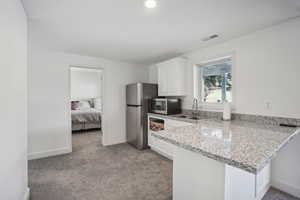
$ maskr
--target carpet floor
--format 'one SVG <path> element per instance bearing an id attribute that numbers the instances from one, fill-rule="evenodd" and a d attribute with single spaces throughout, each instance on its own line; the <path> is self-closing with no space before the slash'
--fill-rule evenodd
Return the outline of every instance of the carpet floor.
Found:
<path id="1" fill-rule="evenodd" d="M 29 186 L 31 190 L 31 200 L 172 200 L 172 161 L 165 158 L 150 150 L 140 151 L 127 144 L 123 144 L 107 147 L 101 146 L 101 136 L 98 131 L 91 131 L 73 134 L 73 152 L 70 154 L 42 159 L 30 161 L 28 165 L 29 171 Z M 300 200 L 289 195 L 274 189 L 270 189 L 263 200 Z"/>

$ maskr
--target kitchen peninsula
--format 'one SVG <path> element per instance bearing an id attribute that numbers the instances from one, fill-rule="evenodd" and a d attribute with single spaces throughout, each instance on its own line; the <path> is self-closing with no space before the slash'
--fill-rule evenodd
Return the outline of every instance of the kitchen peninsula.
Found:
<path id="1" fill-rule="evenodd" d="M 285 145 L 296 135 L 300 132 L 298 128 L 293 128 L 235 120 L 227 122 L 216 119 L 202 119 L 193 124 L 186 124 L 180 127 L 176 127 L 156 132 L 150 132 L 152 136 L 175 147 L 172 154 L 173 164 L 173 200 L 180 200 L 184 199 L 195 200 L 260 200 L 264 195 L 270 186 L 271 174 L 271 159 L 275 157 L 277 152 Z M 158 115 L 149 114 L 150 118 Z"/>

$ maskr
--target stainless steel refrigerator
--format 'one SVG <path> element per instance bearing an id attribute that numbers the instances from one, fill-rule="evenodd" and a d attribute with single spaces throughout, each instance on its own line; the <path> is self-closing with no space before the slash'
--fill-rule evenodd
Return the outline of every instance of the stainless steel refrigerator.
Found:
<path id="1" fill-rule="evenodd" d="M 148 136 L 147 117 L 147 113 L 150 112 L 151 103 L 151 99 L 157 97 L 158 93 L 158 88 L 157 84 L 139 83 L 131 84 L 126 86 L 126 106 L 127 104 L 126 113 L 126 132 L 127 142 L 132 145 L 141 150 L 148 147 Z"/>

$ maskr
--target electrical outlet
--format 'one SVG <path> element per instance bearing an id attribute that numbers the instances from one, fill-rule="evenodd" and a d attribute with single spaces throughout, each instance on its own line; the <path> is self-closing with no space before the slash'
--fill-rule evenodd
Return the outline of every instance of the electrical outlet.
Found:
<path id="1" fill-rule="evenodd" d="M 271 110 L 272 107 L 270 102 L 266 102 L 265 106 L 267 110 Z"/>

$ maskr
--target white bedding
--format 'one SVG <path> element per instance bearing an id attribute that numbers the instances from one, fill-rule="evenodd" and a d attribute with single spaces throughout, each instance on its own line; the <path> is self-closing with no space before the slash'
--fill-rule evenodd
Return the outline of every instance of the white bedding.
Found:
<path id="1" fill-rule="evenodd" d="M 72 123 L 94 123 L 101 122 L 101 113 L 99 109 L 91 108 L 86 108 L 84 109 L 77 110 L 73 110 L 71 111 L 72 117 Z"/>

